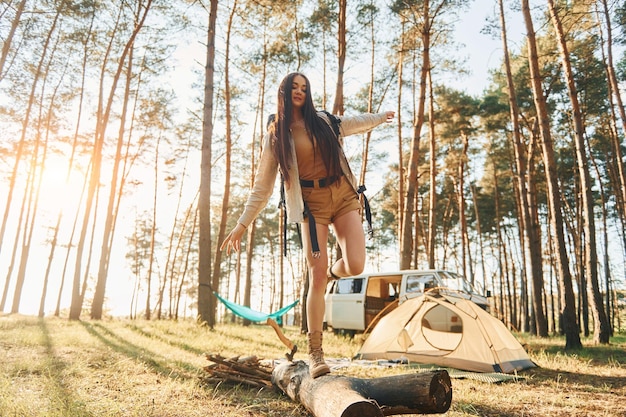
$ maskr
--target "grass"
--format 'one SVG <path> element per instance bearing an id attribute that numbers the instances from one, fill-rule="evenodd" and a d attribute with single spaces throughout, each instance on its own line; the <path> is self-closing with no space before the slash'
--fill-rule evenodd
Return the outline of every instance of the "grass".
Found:
<path id="1" fill-rule="evenodd" d="M 258 390 L 230 384 L 211 385 L 203 383 L 205 360 L 204 353 L 218 353 L 226 357 L 254 355 L 268 359 L 284 357 L 286 351 L 269 326 L 220 325 L 211 330 L 191 322 L 109 320 L 97 321 L 69 321 L 65 319 L 0 315 L 0 350 L 3 354 L 0 363 L 0 416 L 92 417 L 119 416 L 129 417 L 168 416 L 256 416 L 307 417 L 306 409 L 273 390 Z M 517 335 L 539 367 L 521 372 L 518 380 L 494 384 L 465 379 L 453 379 L 453 403 L 446 416 L 511 416 L 626 416 L 626 335 L 622 334 L 612 338 L 609 346 L 591 346 L 588 340 L 584 341 L 585 348 L 574 353 L 563 353 L 564 340 L 560 338 L 541 339 L 523 335 Z M 360 341 L 325 333 L 326 356 L 341 358 L 350 357 L 358 351 Z M 351 368 L 335 372 L 366 378 L 412 371 L 408 369 Z M 306 341 L 296 328 L 285 328 L 285 334 L 305 352 Z M 304 359 L 304 353 L 298 353 L 295 358 Z"/>

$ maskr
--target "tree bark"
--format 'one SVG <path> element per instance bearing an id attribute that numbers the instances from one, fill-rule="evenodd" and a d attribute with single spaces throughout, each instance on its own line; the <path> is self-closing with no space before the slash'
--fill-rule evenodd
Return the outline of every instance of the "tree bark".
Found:
<path id="1" fill-rule="evenodd" d="M 212 326 L 215 320 L 214 313 L 216 309 L 216 300 L 212 294 L 210 285 L 211 281 L 211 184 L 212 140 L 213 127 L 212 118 L 213 108 L 215 47 L 217 10 L 218 0 L 211 0 L 210 4 L 209 23 L 207 33 L 206 57 L 204 93 L 201 170 L 199 205 L 199 260 L 198 283 L 198 315 L 200 320 Z"/>
<path id="2" fill-rule="evenodd" d="M 566 349 L 578 349 L 582 347 L 575 310 L 575 301 L 573 289 L 571 272 L 569 268 L 563 225 L 563 218 L 561 210 L 561 194 L 559 188 L 554 151 L 546 100 L 542 88 L 542 78 L 539 70 L 537 44 L 528 0 L 522 0 L 522 9 L 524 16 L 528 41 L 529 64 L 534 100 L 539 122 L 539 128 L 541 135 L 542 155 L 546 173 L 552 238 L 554 240 L 556 260 L 562 292 L 562 305 L 561 320 L 566 337 Z"/>
<path id="3" fill-rule="evenodd" d="M 34 146 L 30 159 L 31 163 L 27 177 L 15 240 L 9 268 L 6 278 L 6 282 L 0 307 L 0 311 L 3 311 L 10 281 L 16 260 L 17 250 L 21 249 L 20 261 L 14 290 L 11 313 L 18 313 L 24 284 L 26 276 L 26 268 L 30 251 L 30 246 L 37 209 L 36 201 L 33 210 L 34 194 L 38 161 L 38 154 L 41 143 L 40 135 L 36 134 Z M 19 142 L 16 160 L 11 176 L 11 184 L 5 214 L 4 221 L 8 219 L 11 201 L 19 166 L 26 141 L 29 123 L 35 111 L 34 109 L 37 104 L 36 96 L 40 80 L 45 86 L 50 63 L 57 47 L 51 46 L 61 15 L 58 9 L 42 46 L 43 53 L 38 62 L 31 87 L 26 114 L 23 124 L 22 135 Z M 20 235 L 22 233 L 22 243 L 19 245 Z M 30 231 L 27 223 L 31 222 Z M 4 222 L 3 227 L 2 235 L 4 235 Z M 41 164 L 45 165 L 45 159 Z M 43 176 L 43 165 L 41 171 Z"/>
<path id="4" fill-rule="evenodd" d="M 408 269 L 410 268 L 413 237 L 411 220 L 415 211 L 414 199 L 417 192 L 416 186 L 418 178 L 418 166 L 420 151 L 420 143 L 421 131 L 424 121 L 427 76 L 431 69 L 430 54 L 432 23 L 430 13 L 430 1 L 423 1 L 422 15 L 423 23 L 420 29 L 422 45 L 422 61 L 419 82 L 419 89 L 418 108 L 417 113 L 414 118 L 410 155 L 408 166 L 407 185 L 402 230 L 402 235 L 400 245 L 401 256 L 400 257 L 400 269 Z"/>
<path id="5" fill-rule="evenodd" d="M 599 288 L 597 264 L 598 262 L 594 213 L 594 200 L 592 194 L 592 186 L 588 163 L 588 159 L 585 147 L 585 129 L 583 123 L 583 118 L 579 103 L 577 90 L 574 79 L 574 73 L 572 68 L 568 46 L 566 42 L 564 29 L 554 0 L 548 0 L 550 14 L 556 33 L 573 113 L 574 133 L 574 140 L 576 152 L 577 167 L 581 183 L 581 207 L 583 222 L 584 234 L 583 248 L 585 257 L 584 267 L 587 280 L 587 290 L 594 321 L 594 342 L 608 345 L 610 335 L 609 324 L 604 310 L 602 296 Z"/>
<path id="6" fill-rule="evenodd" d="M 451 404 L 452 396 L 451 382 L 448 373 L 444 370 L 425 373 L 415 373 L 369 379 L 363 379 L 332 374 L 314 379 L 310 377 L 308 365 L 302 361 L 283 363 L 275 367 L 272 373 L 272 383 L 295 401 L 299 402 L 315 417 L 378 417 L 402 414 L 434 414 L 447 412 Z"/>
<path id="7" fill-rule="evenodd" d="M 536 194 L 531 191 L 532 187 L 528 184 L 532 181 L 532 172 L 528 169 L 527 158 L 532 156 L 532 148 L 528 151 L 523 145 L 519 122 L 519 109 L 517 105 L 517 95 L 514 84 L 508 47 L 506 24 L 504 12 L 503 1 L 499 0 L 499 5 L 501 28 L 501 32 L 504 54 L 504 64 L 506 69 L 507 83 L 511 120 L 513 128 L 513 144 L 517 181 L 517 187 L 519 195 L 520 216 L 522 220 L 522 226 L 524 250 L 528 257 L 530 268 L 525 270 L 533 284 L 533 304 L 536 321 L 535 331 L 539 337 L 548 337 L 547 323 L 543 309 L 539 301 L 543 287 L 543 276 L 541 260 L 541 242 L 539 238 L 539 229 L 535 217 L 531 215 L 531 207 L 533 207 L 533 199 Z"/>
<path id="8" fill-rule="evenodd" d="M 212 281 L 212 286 L 217 292 L 219 288 L 221 274 L 222 252 L 220 244 L 225 238 L 230 197 L 231 181 L 232 138 L 231 88 L 230 87 L 230 56 L 231 36 L 232 26 L 237 8 L 237 0 L 235 0 L 228 20 L 225 49 L 224 72 L 224 81 L 225 85 L 224 92 L 225 120 L 225 169 L 224 187 L 217 241 L 213 266 Z M 216 312 L 210 313 L 214 316 Z"/>
<path id="9" fill-rule="evenodd" d="M 338 49 L 337 51 L 338 63 L 336 89 L 335 96 L 335 100 L 332 113 L 336 115 L 343 115 L 344 110 L 343 80 L 346 57 L 346 18 L 347 0 L 339 0 L 338 37 Z"/>
<path id="10" fill-rule="evenodd" d="M 438 173 L 437 158 L 437 136 L 435 130 L 435 105 L 432 90 L 432 78 L 429 73 L 428 77 L 430 86 L 429 103 L 429 185 L 429 199 L 428 218 L 427 247 L 426 249 L 428 262 L 428 266 L 431 270 L 436 268 L 436 250 L 437 212 L 437 177 Z"/>
<path id="11" fill-rule="evenodd" d="M 404 220 L 404 196 L 405 184 L 403 146 L 402 121 L 402 87 L 404 79 L 403 75 L 405 48 L 405 20 L 402 19 L 401 25 L 400 45 L 398 57 L 398 74 L 397 112 L 397 127 L 398 149 L 398 177 L 397 218 L 398 218 L 396 231 L 398 242 L 400 242 L 402 237 L 402 227 Z"/>
<path id="12" fill-rule="evenodd" d="M 606 66 L 607 76 L 609 83 L 609 97 L 612 104 L 614 97 L 616 104 L 612 113 L 616 110 L 620 117 L 622 127 L 622 131 L 626 130 L 626 112 L 619 88 L 619 82 L 615 71 L 615 67 L 613 61 L 613 40 L 611 22 L 611 14 L 606 0 L 601 0 L 602 8 L 601 12 L 604 17 L 604 21 L 607 40 L 605 43 L 606 47 Z M 626 172 L 622 163 L 616 163 L 619 180 L 619 191 L 616 190 L 616 194 L 621 192 L 621 197 L 617 201 L 621 200 L 622 217 L 626 220 Z M 623 161 L 622 156 L 620 140 L 618 134 L 612 134 L 612 141 L 613 149 L 616 161 Z"/>

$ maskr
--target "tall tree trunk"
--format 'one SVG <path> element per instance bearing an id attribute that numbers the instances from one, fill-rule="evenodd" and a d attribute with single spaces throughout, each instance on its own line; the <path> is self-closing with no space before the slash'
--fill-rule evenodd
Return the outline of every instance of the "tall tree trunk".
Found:
<path id="1" fill-rule="evenodd" d="M 431 270 L 436 268 L 435 259 L 436 248 L 437 212 L 437 177 L 438 173 L 437 162 L 437 151 L 435 125 L 435 113 L 431 74 L 429 73 L 428 77 L 429 81 L 429 153 L 430 157 L 429 164 L 429 196 L 427 246 L 426 250 L 428 262 L 428 266 Z"/>
<path id="2" fill-rule="evenodd" d="M 49 136 L 53 129 L 53 111 L 56 105 L 56 98 L 58 94 L 59 87 L 64 79 L 68 65 L 66 64 L 61 77 L 60 77 L 50 100 L 47 111 L 45 131 L 46 137 L 44 144 L 44 149 L 41 166 L 38 189 L 41 185 L 42 178 L 45 171 L 46 156 L 48 148 Z M 57 223 L 54 236 L 51 242 L 51 251 L 48 259 L 48 263 L 44 275 L 42 293 L 40 303 L 38 317 L 44 317 L 45 313 L 45 303 L 47 295 L 49 280 L 55 247 L 57 242 L 59 224 Z M 69 181 L 71 169 L 68 169 L 66 181 Z M 52 73 L 48 68 L 45 73 Z M 39 189 L 36 195 L 39 196 Z M 43 101 L 43 94 L 42 96 L 42 103 Z"/>
<path id="3" fill-rule="evenodd" d="M 371 14 L 369 22 L 370 28 L 370 78 L 368 91 L 367 108 L 367 113 L 372 113 L 374 108 L 373 101 L 373 92 L 375 84 L 375 79 L 376 43 L 375 32 L 374 15 L 372 10 L 370 9 Z M 371 138 L 371 131 L 368 131 L 365 135 L 362 153 L 362 160 L 359 178 L 359 184 L 365 184 L 365 178 L 367 170 L 367 166 L 369 157 L 369 146 Z"/>
<path id="4" fill-rule="evenodd" d="M 251 145 L 250 162 L 250 190 L 253 187 L 255 174 L 257 168 L 255 163 L 261 154 L 263 145 L 263 140 L 267 127 L 264 114 L 265 114 L 264 99 L 266 93 L 267 71 L 267 60 L 263 60 L 261 67 L 260 86 L 258 93 L 257 107 L 259 115 L 258 134 L 258 151 L 256 137 L 254 137 Z M 243 305 L 251 307 L 252 278 L 252 268 L 254 257 L 254 244 L 256 236 L 256 219 L 254 219 L 248 228 L 246 246 L 246 265 L 243 300 Z M 238 265 L 236 297 L 239 297 L 241 256 L 238 256 L 237 261 Z M 268 54 L 268 44 L 264 37 L 263 49 L 264 54 Z M 244 320 L 244 325 L 249 325 L 252 323 L 248 320 Z M 257 132 L 255 128 L 252 132 Z"/>
<path id="5" fill-rule="evenodd" d="M 186 210 L 184 214 L 184 219 L 179 223 L 178 218 L 180 213 L 184 195 L 184 186 L 187 173 L 189 158 L 191 147 L 191 141 L 189 139 L 185 154 L 185 160 L 178 189 L 178 197 L 176 207 L 174 214 L 174 220 L 168 241 L 168 250 L 166 264 L 164 271 L 165 282 L 169 282 L 170 286 L 170 291 L 168 311 L 168 315 L 170 318 L 174 317 L 174 304 L 178 305 L 178 300 L 176 288 L 178 282 L 182 277 L 177 274 L 176 263 L 184 243 L 184 238 L 191 213 L 191 207 Z M 161 309 L 160 307 L 163 302 L 163 298 L 164 288 L 162 288 L 159 295 L 159 305 L 157 311 L 158 319 L 161 319 L 160 313 Z"/>
<path id="6" fill-rule="evenodd" d="M 517 104 L 517 95 L 514 84 L 508 47 L 506 23 L 504 11 L 503 1 L 499 0 L 499 5 L 504 62 L 506 74 L 511 122 L 513 127 L 513 145 L 517 180 L 516 184 L 520 198 L 520 215 L 522 222 L 520 229 L 523 235 L 524 251 L 528 256 L 523 259 L 531 266 L 523 270 L 528 274 L 533 287 L 533 306 L 536 324 L 535 333 L 541 337 L 548 337 L 547 321 L 540 302 L 543 286 L 543 279 L 541 245 L 541 241 L 538 234 L 540 229 L 531 213 L 531 207 L 536 207 L 532 200 L 536 194 L 530 190 L 528 184 L 532 179 L 532 174 L 527 168 L 526 158 L 532 157 L 533 151 L 532 147 L 526 150 L 522 141 L 519 119 L 519 110 Z"/>
<path id="7" fill-rule="evenodd" d="M 533 96 L 538 117 L 540 121 L 539 125 L 542 141 L 542 153 L 546 174 L 550 215 L 550 225 L 556 251 L 555 253 L 560 283 L 563 290 L 563 303 L 561 318 L 566 337 L 566 349 L 578 349 L 582 347 L 575 311 L 575 301 L 566 248 L 563 226 L 563 221 L 561 209 L 561 199 L 556 170 L 556 163 L 555 159 L 546 100 L 543 94 L 542 79 L 539 69 L 538 56 L 535 34 L 530 11 L 529 0 L 522 0 L 522 9 L 526 26 L 530 72 L 532 83 Z"/>
<path id="8" fill-rule="evenodd" d="M 481 218 L 478 203 L 476 186 L 473 183 L 471 186 L 471 190 L 474 209 L 474 214 L 476 218 L 476 232 L 478 236 L 479 251 L 479 258 L 481 270 L 482 280 L 482 287 L 485 291 L 487 287 L 486 279 L 487 275 L 485 261 L 485 255 L 483 237 L 481 225 Z"/>
<path id="9" fill-rule="evenodd" d="M 420 140 L 421 132 L 424 121 L 427 76 L 430 71 L 430 39 L 431 33 L 430 0 L 424 0 L 422 10 L 423 26 L 421 29 L 422 51 L 422 59 L 419 82 L 419 90 L 418 107 L 417 112 L 414 117 L 407 180 L 407 189 L 405 203 L 402 237 L 400 244 L 401 257 L 400 258 L 400 269 L 409 269 L 411 262 L 411 252 L 413 245 L 412 227 L 411 220 L 415 213 L 415 207 L 414 202 L 417 191 L 416 186 L 418 178 L 418 167 L 420 152 Z"/>
<path id="10" fill-rule="evenodd" d="M 218 235 L 217 242 L 221 242 L 224 240 L 227 223 L 230 193 L 231 164 L 232 150 L 232 128 L 231 99 L 229 74 L 230 66 L 230 40 L 233 22 L 237 11 L 237 0 L 234 0 L 231 12 L 229 16 L 226 35 L 224 65 L 224 95 L 225 117 L 225 147 L 225 164 L 224 168 L 225 172 L 224 187 Z M 212 286 L 217 292 L 220 285 L 222 252 L 219 244 L 217 244 L 212 276 Z M 216 313 L 214 310 L 210 317 L 215 317 Z M 212 327 L 216 322 L 208 322 Z"/>
<path id="11" fill-rule="evenodd" d="M 601 180 L 601 173 L 596 160 L 594 157 L 592 152 L 589 152 L 591 162 L 595 172 L 596 179 L 599 189 L 599 193 L 601 201 L 600 207 L 601 207 L 602 218 L 603 250 L 604 257 L 602 262 L 604 267 L 605 287 L 605 312 L 609 328 L 610 336 L 613 336 L 614 332 L 611 316 L 612 316 L 611 303 L 611 277 L 609 239 L 608 226 L 607 222 L 608 216 L 606 191 L 604 185 Z M 590 146 L 588 141 L 586 141 L 587 150 L 590 151 Z"/>
<path id="12" fill-rule="evenodd" d="M 474 281 L 471 256 L 466 216 L 466 208 L 464 191 L 465 185 L 465 163 L 467 159 L 467 154 L 469 146 L 469 138 L 465 132 L 461 132 L 461 136 L 463 144 L 462 153 L 459 161 L 458 170 L 457 208 L 459 212 L 459 224 L 461 236 L 461 254 L 463 275 L 470 278 L 472 285 Z"/>
<path id="13" fill-rule="evenodd" d="M 187 243 L 187 249 L 184 253 L 184 260 L 180 275 L 180 280 L 177 291 L 176 296 L 176 301 L 175 305 L 174 316 L 175 320 L 178 320 L 179 316 L 180 302 L 182 295 L 183 289 L 186 281 L 185 279 L 188 273 L 189 265 L 190 254 L 192 253 L 192 247 L 195 240 L 195 236 L 196 228 L 198 224 L 198 216 L 199 212 L 196 208 L 196 204 L 195 201 L 189 209 L 189 213 L 193 212 L 194 216 L 193 217 L 191 232 L 189 235 Z"/>
<path id="14" fill-rule="evenodd" d="M 26 0 L 21 0 L 16 9 L 15 10 L 15 15 L 11 23 L 11 28 L 8 34 L 4 40 L 0 57 L 0 81 L 2 81 L 5 75 L 4 68 L 13 39 L 14 36 L 21 19 L 22 14 L 25 8 Z M 0 235 L 0 242 L 3 241 L 4 229 L 5 224 L 3 222 L 2 232 Z"/>
<path id="15" fill-rule="evenodd" d="M 604 308 L 602 296 L 600 292 L 597 267 L 598 263 L 594 211 L 594 202 L 592 194 L 592 184 L 589 169 L 585 143 L 585 132 L 582 113 L 580 107 L 568 48 L 560 16 L 556 7 L 554 0 L 548 0 L 550 15 L 556 32 L 568 89 L 569 96 L 573 111 L 574 137 L 577 165 L 581 183 L 582 215 L 584 231 L 585 273 L 588 284 L 586 288 L 594 320 L 594 343 L 609 344 L 610 328 Z"/>
<path id="16" fill-rule="evenodd" d="M 611 14 L 606 0 L 601 0 L 602 8 L 601 12 L 604 17 L 604 23 L 606 26 L 606 31 L 607 40 L 605 44 L 607 49 L 606 56 L 606 69 L 608 77 L 610 101 L 616 100 L 616 105 L 612 108 L 617 110 L 620 116 L 622 127 L 622 132 L 626 132 L 626 112 L 620 91 L 619 84 L 615 71 L 613 60 L 613 42 L 611 22 Z M 616 133 L 612 138 L 612 143 L 616 161 L 618 161 L 617 166 L 620 187 L 616 188 L 621 192 L 622 210 L 622 218 L 626 220 L 626 174 L 623 162 L 620 139 Z"/>
<path id="17" fill-rule="evenodd" d="M 156 145 L 154 159 L 154 172 L 153 195 L 152 216 L 150 230 L 150 241 L 149 254 L 148 271 L 146 279 L 147 283 L 146 303 L 145 312 L 145 319 L 150 321 L 152 312 L 151 309 L 152 287 L 154 269 L 154 265 L 156 254 L 156 239 L 157 219 L 158 197 L 158 192 L 159 178 L 158 173 L 159 169 L 159 154 L 161 138 L 161 135 L 158 135 Z"/>
<path id="18" fill-rule="evenodd" d="M 128 101 L 130 96 L 130 80 L 132 73 L 132 58 L 135 39 L 143 27 L 153 0 L 146 0 L 137 4 L 136 20 L 129 38 L 125 44 L 117 66 L 101 126 L 101 137 L 100 142 L 104 141 L 106 129 L 109 122 L 111 110 L 115 97 L 115 91 L 125 69 L 127 70 L 127 81 L 123 103 L 124 107 L 120 124 L 120 132 L 118 136 L 112 179 L 105 221 L 104 232 L 102 238 L 98 274 L 91 310 L 91 318 L 100 319 L 102 315 L 110 257 L 110 252 L 114 230 L 115 212 L 115 198 L 118 192 L 117 185 L 123 140 L 124 124 Z"/>
<path id="19" fill-rule="evenodd" d="M 0 304 L 0 312 L 4 308 L 9 286 L 19 247 L 19 235 L 23 230 L 20 261 L 14 289 L 11 312 L 16 314 L 19 310 L 19 305 L 25 279 L 25 272 L 30 246 L 29 241 L 32 237 L 32 230 L 35 213 L 31 213 L 35 180 L 37 173 L 37 161 L 40 142 L 40 127 L 36 133 L 35 149 L 31 158 L 31 165 L 27 179 L 19 219 L 17 231 L 9 268 L 6 277 L 5 286 Z M 4 234 L 5 223 L 8 219 L 15 184 L 19 170 L 18 170 L 26 142 L 26 138 L 33 110 L 36 103 L 35 96 L 39 85 L 39 81 L 43 79 L 44 85 L 43 91 L 45 91 L 45 82 L 48 69 L 43 67 L 47 59 L 49 65 L 54 55 L 54 48 L 50 46 L 60 18 L 60 10 L 57 10 L 41 49 L 42 53 L 34 73 L 26 111 L 22 126 L 22 133 L 19 143 L 15 162 L 11 177 L 4 220 L 2 228 L 2 238 Z M 31 219 L 30 233 L 28 224 Z M 41 124 L 41 119 L 37 122 Z M 28 206 L 25 205 L 28 200 Z"/>
<path id="20" fill-rule="evenodd" d="M 401 242 L 404 219 L 404 197 L 405 183 L 404 152 L 402 126 L 402 95 L 404 78 L 403 76 L 405 49 L 405 20 L 402 18 L 401 27 L 401 35 L 400 46 L 398 56 L 398 84 L 397 105 L 397 118 L 398 158 L 398 177 L 397 216 L 398 220 L 396 233 L 398 242 Z"/>
<path id="21" fill-rule="evenodd" d="M 338 63 L 335 99 L 332 112 L 336 115 L 343 115 L 344 110 L 343 80 L 346 57 L 346 24 L 347 0 L 338 0 L 339 9 L 338 18 L 338 48 L 337 53 Z"/>
<path id="22" fill-rule="evenodd" d="M 203 115 L 201 170 L 200 179 L 199 214 L 199 262 L 198 285 L 198 315 L 200 320 L 212 326 L 216 319 L 212 315 L 216 308 L 216 300 L 211 291 L 211 183 L 212 143 L 213 126 L 212 119 L 213 108 L 216 24 L 218 0 L 211 0 L 207 36 Z"/>
<path id="23" fill-rule="evenodd" d="M 112 178 L 110 184 L 110 190 L 101 249 L 98 279 L 91 308 L 91 319 L 101 319 L 102 315 L 104 299 L 106 279 L 110 252 L 110 237 L 112 234 L 114 209 L 116 196 L 118 192 L 118 187 L 117 187 L 125 127 L 126 116 L 128 111 L 128 104 L 130 97 L 130 87 L 132 76 L 133 55 L 132 49 L 128 56 L 124 94 L 122 102 L 122 110 L 120 116 L 120 123 L 114 160 L 114 165 L 112 171 Z"/>
<path id="24" fill-rule="evenodd" d="M 16 150 L 15 162 L 9 182 L 8 195 L 6 196 L 4 213 L 0 230 L 0 242 L 5 242 L 4 238 L 9 217 L 13 198 L 12 198 L 14 191 L 20 164 L 24 150 L 26 129 L 28 125 L 28 117 L 26 117 L 23 123 L 22 134 Z M 12 42 L 13 37 L 19 24 L 27 0 L 22 0 L 18 5 L 16 9 L 16 13 L 12 22 L 10 31 L 3 43 L 0 59 L 0 82 L 4 77 L 4 67 Z M 0 311 L 1 313 L 4 309 L 10 283 L 10 274 L 8 274 L 0 303 Z M 45 53 L 42 53 L 39 66 L 43 61 Z M 38 76 L 34 78 L 33 85 L 34 90 Z M 0 254 L 1 252 L 4 245 L 0 245 Z"/>
<path id="25" fill-rule="evenodd" d="M 76 122 L 74 128 L 72 148 L 69 160 L 67 179 L 69 180 L 77 151 L 79 147 L 80 129 L 84 107 L 85 89 L 89 56 L 89 49 L 90 42 L 93 38 L 93 27 L 96 15 L 96 8 L 92 6 L 89 22 L 89 27 L 83 35 L 82 42 L 83 47 L 82 52 L 79 97 L 77 109 Z M 65 281 L 69 264 L 69 259 L 79 219 L 80 211 L 80 203 L 84 196 L 87 185 L 87 177 L 83 177 L 83 187 L 81 191 L 79 200 L 76 203 L 76 210 L 72 229 L 66 251 L 61 278 L 54 315 L 56 317 L 60 316 L 61 299 L 65 285 Z M 55 229 L 55 234 L 54 241 L 58 240 L 57 239 L 62 218 L 64 213 L 60 208 Z M 51 245 L 50 263 L 55 249 L 55 245 Z"/>

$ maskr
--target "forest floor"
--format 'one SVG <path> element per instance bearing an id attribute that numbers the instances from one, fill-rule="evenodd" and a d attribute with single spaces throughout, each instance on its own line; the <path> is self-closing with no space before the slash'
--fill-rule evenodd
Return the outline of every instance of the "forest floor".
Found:
<path id="1" fill-rule="evenodd" d="M 190 321 L 153 321 L 113 319 L 72 321 L 62 318 L 44 318 L 15 315 L 1 315 L 0 320 L 0 416 L 92 417 L 115 416 L 133 417 L 206 416 L 234 417 L 257 416 L 310 416 L 305 409 L 274 389 L 261 389 L 227 383 L 206 383 L 206 353 L 219 354 L 227 358 L 254 355 L 261 359 L 283 359 L 286 349 L 269 326 L 222 324 L 212 330 Z M 553 416 L 626 417 L 626 334 L 615 335 L 608 346 L 593 346 L 589 340 L 583 340 L 584 349 L 574 352 L 565 352 L 563 338 L 540 339 L 521 334 L 515 334 L 538 367 L 520 372 L 517 378 L 497 383 L 483 382 L 470 378 L 452 378 L 453 398 L 450 410 L 444 416 L 536 417 Z M 344 363 L 358 351 L 361 341 L 358 336 L 352 339 L 326 332 L 324 348 L 329 358 L 344 358 Z M 351 365 L 337 368 L 333 373 L 368 378 L 415 371 L 410 368 Z M 306 340 L 296 327 L 285 327 L 285 334 L 301 348 L 295 359 L 306 359 Z"/>

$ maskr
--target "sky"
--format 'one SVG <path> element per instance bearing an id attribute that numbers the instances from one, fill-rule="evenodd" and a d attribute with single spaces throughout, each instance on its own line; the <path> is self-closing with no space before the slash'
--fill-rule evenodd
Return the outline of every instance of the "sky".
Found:
<path id="1" fill-rule="evenodd" d="M 470 74 L 467 78 L 461 78 L 449 81 L 472 95 L 479 95 L 488 87 L 489 71 L 500 66 L 503 52 L 501 39 L 498 31 L 496 39 L 490 34 L 481 33 L 483 29 L 487 24 L 488 20 L 498 16 L 495 1 L 491 3 L 489 7 L 479 7 L 488 2 L 484 0 L 476 0 L 468 12 L 462 15 L 456 26 L 455 35 L 458 43 L 465 44 L 465 53 Z M 525 30 L 521 14 L 512 15 L 509 11 L 506 17 L 508 48 L 510 52 L 519 52 Z M 497 22 L 499 26 L 499 16 Z"/>

